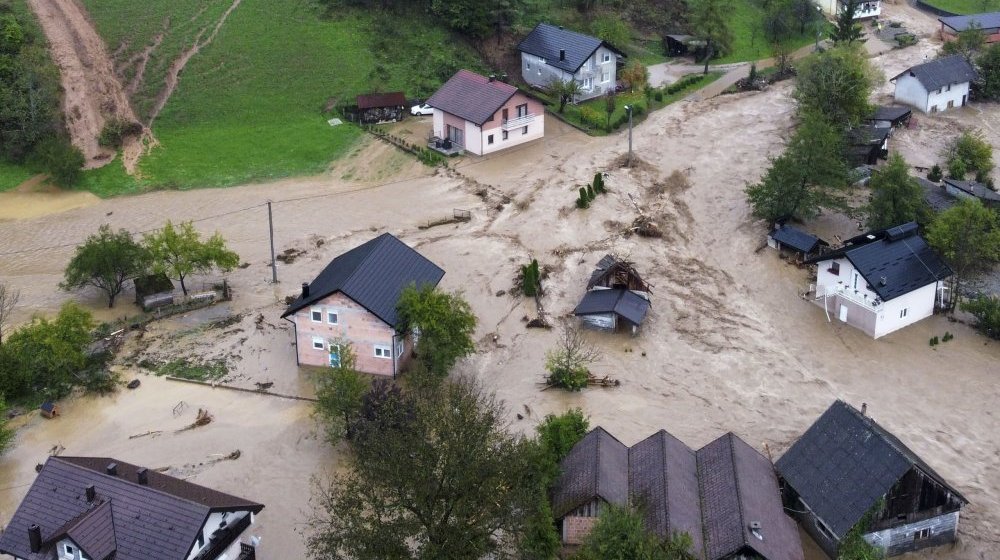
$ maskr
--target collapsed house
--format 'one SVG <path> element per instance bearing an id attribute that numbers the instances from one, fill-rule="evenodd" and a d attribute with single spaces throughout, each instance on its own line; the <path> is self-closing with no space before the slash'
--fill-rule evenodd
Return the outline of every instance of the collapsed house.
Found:
<path id="1" fill-rule="evenodd" d="M 952 542 L 956 539 L 960 510 L 968 501 L 900 440 L 867 416 L 865 405 L 861 411 L 838 399 L 775 464 L 784 482 L 784 500 L 787 508 L 801 523 L 802 527 L 831 558 L 836 558 L 842 541 L 856 526 L 863 534 L 864 539 L 891 556 Z"/>
<path id="2" fill-rule="evenodd" d="M 770 461 L 731 432 L 695 451 L 663 429 L 631 447 L 627 447 L 603 428 L 597 427 L 578 442 L 560 464 L 561 471 L 552 497 L 552 508 L 564 545 L 580 544 L 609 506 L 636 506 L 643 513 L 646 529 L 664 540 L 677 533 L 686 533 L 692 540 L 692 552 L 697 558 L 709 560 L 733 560 L 747 558 L 770 560 L 803 560 L 803 553 L 799 534 L 792 519 L 784 514 L 776 475 Z"/>
<path id="3" fill-rule="evenodd" d="M 613 332 L 623 329 L 629 330 L 632 334 L 636 334 L 651 306 L 649 299 L 650 286 L 642 280 L 632 263 L 607 254 L 598 263 L 587 284 L 587 292 L 574 310 L 574 315 L 580 317 L 586 327 Z"/>

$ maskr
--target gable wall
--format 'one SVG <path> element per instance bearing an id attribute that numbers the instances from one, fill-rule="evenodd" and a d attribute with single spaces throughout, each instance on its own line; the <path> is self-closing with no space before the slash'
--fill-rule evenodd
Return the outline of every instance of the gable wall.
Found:
<path id="1" fill-rule="evenodd" d="M 375 357 L 375 346 L 386 346 L 393 348 L 394 329 L 377 317 L 342 293 L 336 293 L 310 306 L 298 311 L 291 317 L 296 325 L 296 339 L 297 353 L 300 364 L 324 367 L 329 367 L 329 341 L 335 339 L 345 339 L 350 342 L 356 357 L 356 368 L 360 371 L 373 374 L 392 376 L 394 372 L 393 359 Z M 410 353 L 411 347 L 410 341 L 405 341 L 402 355 L 397 365 L 396 372 Z M 332 310 L 338 312 L 338 323 L 335 325 L 328 323 L 327 310 Z M 324 339 L 324 350 L 313 349 L 313 337 L 320 337 Z M 322 322 L 312 322 L 311 312 L 314 308 L 322 311 Z M 392 355 L 396 355 L 395 348 Z"/>
<path id="2" fill-rule="evenodd" d="M 950 513 L 906 525 L 867 534 L 864 537 L 868 542 L 882 549 L 889 557 L 930 547 L 944 545 L 955 541 L 957 536 L 957 528 L 959 520 L 959 511 Z M 916 538 L 920 530 L 926 530 L 928 536 L 924 538 Z"/>
<path id="3" fill-rule="evenodd" d="M 614 90 L 617 77 L 616 72 L 618 55 L 606 47 L 602 45 L 595 52 L 574 75 L 553 66 L 539 57 L 522 52 L 521 57 L 522 77 L 528 84 L 545 88 L 554 79 L 565 81 L 572 79 L 583 84 L 585 79 L 589 77 L 593 79 L 593 87 L 577 96 L 577 101 L 598 97 Z M 604 72 L 608 73 L 609 77 L 608 81 L 602 81 Z M 604 62 L 604 54 L 610 55 L 610 61 Z"/>
<path id="4" fill-rule="evenodd" d="M 954 84 L 950 86 L 945 86 L 935 91 L 930 92 L 928 96 L 927 112 L 930 113 L 934 107 L 937 107 L 937 111 L 944 111 L 948 110 L 948 103 L 951 102 L 955 108 L 963 106 L 963 96 L 965 96 L 967 103 L 970 90 L 970 84 L 966 82 L 959 84 Z"/>
<path id="5" fill-rule="evenodd" d="M 918 80 L 908 74 L 904 74 L 896 79 L 894 97 L 896 101 L 913 107 L 925 113 L 929 111 L 928 92 Z"/>

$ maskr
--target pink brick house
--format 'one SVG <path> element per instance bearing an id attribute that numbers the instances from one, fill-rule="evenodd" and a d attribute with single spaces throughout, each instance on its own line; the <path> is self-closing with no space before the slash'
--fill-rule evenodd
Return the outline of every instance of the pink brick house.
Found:
<path id="1" fill-rule="evenodd" d="M 438 285 L 445 272 L 391 234 L 385 233 L 337 257 L 310 283 L 303 283 L 302 293 L 281 316 L 294 324 L 297 364 L 326 367 L 339 364 L 339 341 L 349 341 L 356 356 L 356 368 L 361 372 L 395 377 L 412 354 L 413 342 L 408 333 L 401 332 L 396 309 L 400 295 L 407 286 Z"/>
<path id="2" fill-rule="evenodd" d="M 434 108 L 433 121 L 434 136 L 441 140 L 447 139 L 454 149 L 462 149 L 476 155 L 484 155 L 544 137 L 544 108 L 540 102 L 529 97 L 512 85 L 465 70 L 460 70 L 426 102 Z"/>

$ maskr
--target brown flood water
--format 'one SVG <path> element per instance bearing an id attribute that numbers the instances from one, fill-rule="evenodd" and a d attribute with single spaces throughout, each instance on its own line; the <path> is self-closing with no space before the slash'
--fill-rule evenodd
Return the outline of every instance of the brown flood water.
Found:
<path id="1" fill-rule="evenodd" d="M 474 376 L 508 403 L 513 429 L 529 433 L 545 414 L 577 406 L 629 445 L 664 427 L 695 448 L 731 430 L 763 452 L 766 443 L 776 459 L 836 397 L 861 404 L 973 501 L 963 513 L 958 544 L 907 558 L 979 560 L 1000 557 L 1000 435 L 997 418 L 1000 346 L 939 315 L 874 342 L 855 329 L 828 322 L 820 308 L 796 296 L 810 281 L 807 273 L 758 248 L 764 242 L 764 226 L 751 220 L 743 192 L 746 183 L 756 181 L 790 132 L 794 110 L 790 84 L 779 84 L 762 93 L 726 96 L 698 103 L 680 102 L 652 115 L 634 130 L 635 153 L 641 162 L 629 171 L 611 164 L 628 147 L 625 133 L 592 139 L 547 118 L 545 140 L 496 156 L 454 161 L 457 172 L 429 172 L 391 163 L 400 181 L 385 184 L 390 153 L 369 147 L 324 176 L 220 190 L 156 193 L 104 201 L 56 215 L 0 223 L 0 278 L 22 290 L 21 321 L 34 312 L 51 313 L 70 297 L 97 309 L 103 305 L 95 293 L 65 294 L 56 288 L 72 247 L 35 251 L 31 248 L 78 243 L 102 223 L 138 231 L 172 220 L 214 218 L 197 223 L 204 232 L 220 231 L 250 266 L 227 275 L 236 297 L 223 311 L 238 316 L 224 328 L 209 328 L 200 314 L 149 327 L 134 358 L 225 359 L 236 385 L 272 382 L 277 392 L 309 394 L 308 375 L 295 367 L 291 330 L 279 317 L 284 299 L 341 252 L 387 230 L 397 234 L 447 271 L 441 287 L 462 291 L 479 318 L 478 352 L 458 365 L 459 373 Z M 275 558 L 303 548 L 296 529 L 309 492 L 308 475 L 328 469 L 337 454 L 314 435 L 306 404 L 145 379 L 141 390 L 109 398 L 71 400 L 65 418 L 49 423 L 36 419 L 19 432 L 18 447 L 0 461 L 0 474 L 14 485 L 30 481 L 33 468 L 57 442 L 67 446 L 67 453 L 112 454 L 153 467 L 199 462 L 239 447 L 245 456 L 201 470 L 194 480 L 263 500 L 268 507 L 260 518 L 265 547 Z M 653 309 L 638 338 L 587 333 L 605 357 L 591 369 L 623 381 L 618 389 L 592 389 L 577 393 L 538 390 L 546 352 L 554 345 L 557 332 L 525 328 L 523 320 L 537 315 L 534 305 L 508 294 L 519 266 L 534 257 L 548 270 L 542 302 L 550 322 L 568 321 L 595 263 L 609 251 L 628 256 L 653 286 Z M 171 408 L 180 400 L 210 408 L 217 421 L 194 432 L 128 441 L 127 435 L 189 423 L 172 417 Z M 266 210 L 257 206 L 268 199 L 296 201 L 275 204 L 276 250 L 300 249 L 306 254 L 278 268 L 280 284 L 269 283 Z M 573 209 L 576 189 L 604 169 L 610 192 L 585 211 Z M 660 241 L 621 235 L 637 214 L 637 206 L 665 230 Z M 828 236 L 853 234 L 853 221 L 825 214 L 814 226 Z M 453 208 L 472 210 L 472 222 L 420 230 L 421 224 L 451 215 Z M 687 173 L 691 188 L 658 188 L 673 169 Z M 927 340 L 948 330 L 956 339 L 931 350 Z M 877 65 L 895 64 L 905 49 L 874 59 Z M 0 502 L 9 509 L 23 490 L 15 489 Z M 127 294 L 111 316 L 132 310 Z M 809 560 L 823 557 L 807 542 Z"/>

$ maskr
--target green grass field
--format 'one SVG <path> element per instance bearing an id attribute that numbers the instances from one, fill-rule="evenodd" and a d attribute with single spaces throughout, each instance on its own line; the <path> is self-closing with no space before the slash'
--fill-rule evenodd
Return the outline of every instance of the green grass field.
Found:
<path id="1" fill-rule="evenodd" d="M 328 102 L 353 103 L 356 93 L 401 90 L 414 97 L 426 97 L 460 67 L 482 70 L 473 50 L 419 13 L 407 16 L 407 25 L 394 24 L 368 12 L 352 11 L 335 19 L 322 19 L 309 0 L 244 0 L 223 25 L 216 39 L 188 62 L 175 92 L 154 123 L 153 132 L 162 145 L 140 162 L 141 181 L 128 177 L 118 162 L 86 173 L 80 186 L 103 197 L 158 188 L 181 189 L 224 186 L 320 172 L 344 153 L 363 133 L 351 125 L 329 127 L 324 109 Z M 152 42 L 168 16 L 172 22 L 151 58 L 145 75 L 149 84 L 133 96 L 141 114 L 146 114 L 162 84 L 168 66 L 203 25 L 216 20 L 229 2 L 192 0 L 140 3 L 129 0 L 86 0 L 86 4 L 111 51 L 119 50 L 115 60 L 126 60 Z"/>
<path id="2" fill-rule="evenodd" d="M 23 166 L 7 163 L 0 160 L 0 192 L 6 191 L 14 188 L 35 174 L 35 173 Z"/>
<path id="3" fill-rule="evenodd" d="M 957 14 L 963 15 L 987 12 L 1000 11 L 1000 0 L 924 0 L 926 4 Z"/>
<path id="4" fill-rule="evenodd" d="M 732 5 L 732 14 L 729 22 L 734 38 L 732 49 L 728 54 L 713 61 L 712 64 L 719 64 L 758 60 L 772 57 L 772 48 L 762 32 L 762 20 L 764 13 L 763 9 L 749 0 L 733 0 Z M 791 52 L 815 41 L 815 28 L 811 29 L 807 27 L 806 32 L 785 42 L 785 45 Z"/>

